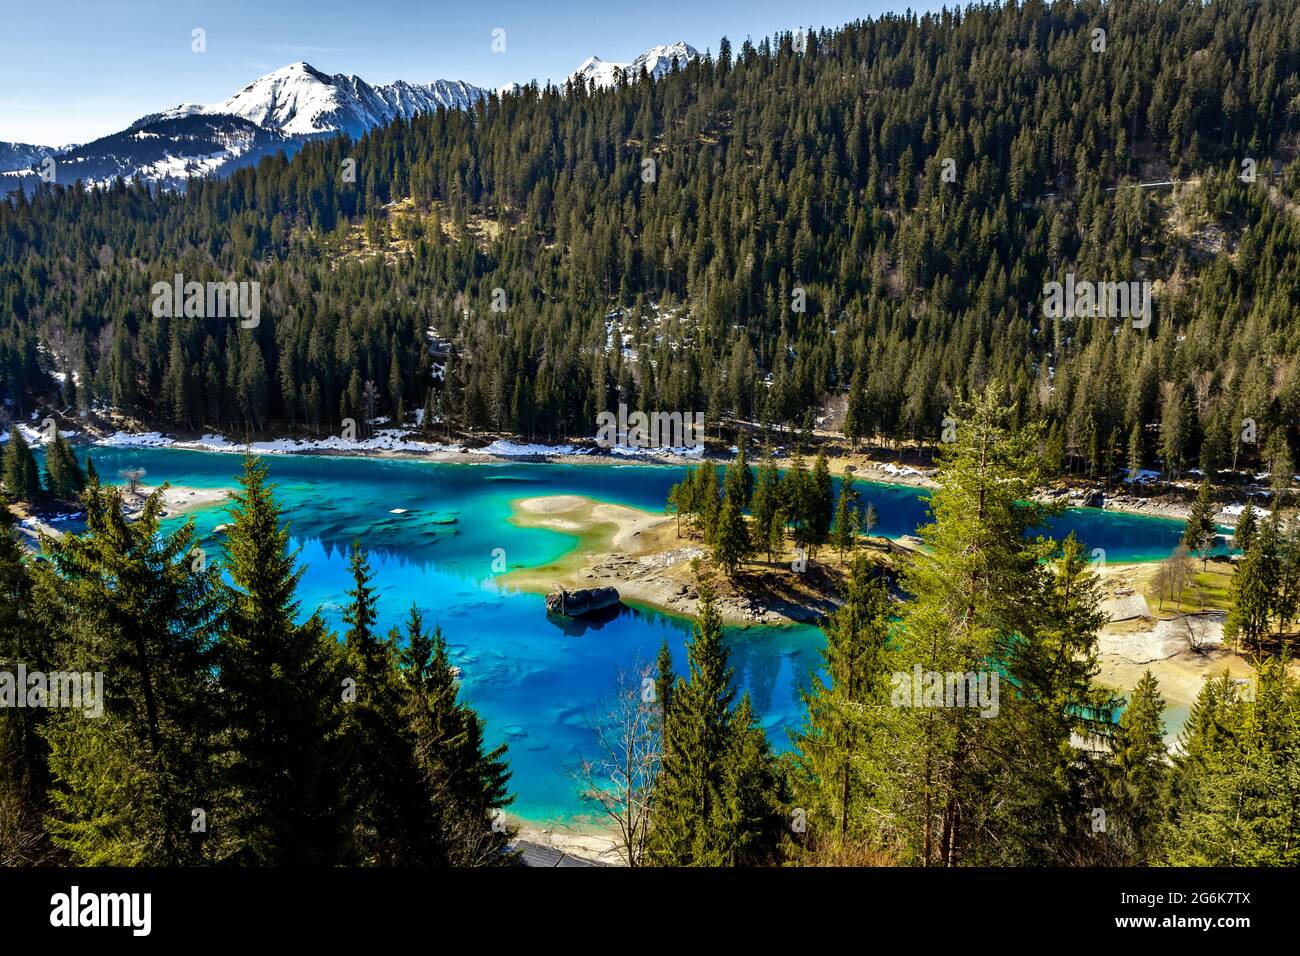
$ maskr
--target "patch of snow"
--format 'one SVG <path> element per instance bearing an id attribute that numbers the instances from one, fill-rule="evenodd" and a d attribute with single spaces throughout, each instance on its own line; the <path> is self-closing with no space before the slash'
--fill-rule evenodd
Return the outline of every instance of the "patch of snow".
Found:
<path id="1" fill-rule="evenodd" d="M 175 440 L 167 437 L 158 432 L 130 433 L 119 431 L 111 435 L 97 440 L 95 444 L 104 446 L 121 447 L 167 447 L 176 444 Z"/>
<path id="2" fill-rule="evenodd" d="M 539 456 L 583 454 L 589 453 L 589 449 L 579 449 L 571 445 L 558 445 L 552 446 L 535 443 L 520 443 L 499 439 L 478 450 L 480 453 L 505 457 L 535 457 Z"/>
<path id="3" fill-rule="evenodd" d="M 632 447 L 624 445 L 614 445 L 609 450 L 611 455 L 616 455 L 628 457 L 658 457 L 673 456 L 689 458 L 703 458 L 705 447 L 701 444 L 696 446 L 666 447 L 654 447 L 650 448 Z"/>
<path id="4" fill-rule="evenodd" d="M 182 441 L 164 436 L 157 432 L 134 434 L 119 432 L 98 441 L 97 444 L 124 447 L 136 446 L 163 447 L 257 454 L 289 454 L 319 451 L 392 451 L 429 452 L 459 451 L 461 446 L 410 440 L 406 438 L 407 431 L 394 429 L 381 429 L 369 438 L 348 440 L 335 436 L 314 440 L 283 438 L 250 443 L 236 442 L 217 434 L 205 434 L 196 440 Z"/>

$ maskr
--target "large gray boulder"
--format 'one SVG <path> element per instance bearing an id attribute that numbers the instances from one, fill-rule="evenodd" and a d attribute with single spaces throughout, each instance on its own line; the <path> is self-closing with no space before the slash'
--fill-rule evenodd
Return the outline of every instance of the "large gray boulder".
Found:
<path id="1" fill-rule="evenodd" d="M 576 617 L 613 607 L 621 602 L 617 588 L 611 586 L 586 589 L 558 590 L 547 595 L 546 602 L 548 613 L 560 614 L 571 617 Z"/>

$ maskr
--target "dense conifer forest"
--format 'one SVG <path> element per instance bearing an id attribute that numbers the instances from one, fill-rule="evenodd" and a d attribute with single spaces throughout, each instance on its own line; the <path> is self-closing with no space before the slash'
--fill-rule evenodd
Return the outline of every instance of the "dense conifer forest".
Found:
<path id="1" fill-rule="evenodd" d="M 711 427 L 729 418 L 801 425 L 814 408 L 834 406 L 849 438 L 935 439 L 947 404 L 996 376 L 1006 382 L 1017 421 L 1046 421 L 1045 452 L 1058 466 L 1095 475 L 1136 465 L 1293 471 L 1300 439 L 1300 376 L 1295 322 L 1300 190 L 1300 24 L 1285 1 L 1118 2 L 984 5 L 924 16 L 888 16 L 835 29 L 729 43 L 658 82 L 629 82 L 607 91 L 529 87 L 466 111 L 443 111 L 375 131 L 358 142 L 335 138 L 175 196 L 126 182 L 99 192 L 59 185 L 0 204 L 0 385 L 15 415 L 49 402 L 68 409 L 110 407 L 154 426 L 185 430 L 334 432 L 343 418 L 411 416 L 424 407 L 450 430 L 490 429 L 543 438 L 592 434 L 597 411 L 618 406 L 706 411 Z M 180 273 L 189 281 L 260 281 L 260 323 L 154 317 L 152 285 Z M 1155 292 L 1150 326 L 1103 318 L 1045 318 L 1044 286 L 1069 274 L 1097 283 L 1151 281 Z M 451 355 L 431 355 L 430 327 Z M 344 159 L 356 159 L 355 183 L 344 177 Z"/>

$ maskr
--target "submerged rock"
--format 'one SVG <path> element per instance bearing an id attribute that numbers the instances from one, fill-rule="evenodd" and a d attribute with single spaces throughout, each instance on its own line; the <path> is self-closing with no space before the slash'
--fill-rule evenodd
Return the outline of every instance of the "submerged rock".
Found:
<path id="1" fill-rule="evenodd" d="M 558 590 L 547 595 L 546 604 L 548 613 L 558 614 L 575 617 L 614 607 L 620 603 L 620 594 L 614 586 L 585 589 Z"/>

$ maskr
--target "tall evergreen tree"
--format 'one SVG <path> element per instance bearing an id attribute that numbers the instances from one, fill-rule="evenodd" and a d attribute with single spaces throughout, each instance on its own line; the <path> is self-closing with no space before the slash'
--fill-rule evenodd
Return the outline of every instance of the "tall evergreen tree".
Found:
<path id="1" fill-rule="evenodd" d="M 873 577 L 869 563 L 861 556 L 853 562 L 846 587 L 844 604 L 832 614 L 825 629 L 826 645 L 822 652 L 826 677 L 814 675 L 812 686 L 804 698 L 807 709 L 807 724 L 797 737 L 795 798 L 806 811 L 808 827 L 816 841 L 866 840 L 877 829 L 867 810 L 868 800 L 874 794 L 873 770 L 878 774 L 886 739 L 893 606 L 884 577 Z"/>
<path id="2" fill-rule="evenodd" d="M 664 730 L 663 757 L 655 785 L 648 858 L 652 864 L 673 866 L 734 864 L 763 857 L 771 853 L 772 815 L 776 795 L 764 796 L 775 782 L 766 769 L 769 756 L 765 740 L 752 724 L 752 712 L 747 705 L 733 713 L 732 674 L 712 584 L 701 582 L 699 615 L 688 646 L 689 676 L 677 680 Z"/>
<path id="3" fill-rule="evenodd" d="M 780 508 L 782 491 L 780 474 L 768 451 L 759 470 L 752 506 L 754 537 L 759 547 L 766 551 L 769 562 L 774 559 L 774 528 Z"/>
<path id="4" fill-rule="evenodd" d="M 194 566 L 192 522 L 166 536 L 159 531 L 163 492 L 153 492 L 136 521 L 126 520 L 120 491 L 94 486 L 85 493 L 87 532 L 41 541 L 51 561 L 38 580 L 42 599 L 58 606 L 61 622 L 56 670 L 102 676 L 102 696 L 93 715 L 85 709 L 53 709 L 42 730 L 49 745 L 52 777 L 50 829 L 55 842 L 81 865 L 190 865 L 211 858 L 206 827 L 217 824 L 214 760 L 219 722 L 212 663 L 221 609 L 216 568 Z"/>
<path id="5" fill-rule="evenodd" d="M 348 858 L 342 795 L 340 713 L 344 698 L 355 694 L 355 686 L 346 680 L 337 643 L 316 614 L 299 624 L 296 589 L 303 572 L 297 565 L 264 463 L 246 457 L 227 535 L 231 586 L 224 632 L 217 659 L 226 730 L 223 776 L 227 819 L 221 858 L 233 863 L 272 865 L 331 865 Z"/>
<path id="6" fill-rule="evenodd" d="M 752 555 L 753 547 L 745 518 L 738 504 L 729 496 L 724 499 L 714 535 L 714 559 L 724 571 L 729 579 L 734 579 L 741 565 Z"/>
<path id="7" fill-rule="evenodd" d="M 1300 859 L 1300 816 L 1294 810 L 1300 803 L 1300 780 L 1295 772 L 1300 750 L 1300 690 L 1283 661 L 1273 659 L 1260 666 L 1253 691 L 1245 694 L 1225 674 L 1220 681 L 1208 681 L 1183 731 L 1171 775 L 1170 818 L 1165 831 L 1164 860 L 1173 865 L 1222 866 L 1296 866 Z"/>
<path id="8" fill-rule="evenodd" d="M 440 630 L 426 631 L 419 610 L 412 605 L 407 621 L 400 662 L 406 685 L 405 711 L 415 735 L 416 760 L 433 801 L 432 816 L 444 835 L 449 863 L 465 866 L 499 865 L 514 862 L 505 850 L 515 830 L 504 823 L 503 812 L 513 799 L 508 792 L 510 774 L 505 761 L 506 745 L 490 748 L 485 745 L 483 719 L 467 704 L 458 700 L 459 686 L 449 660 L 446 642 Z"/>
<path id="9" fill-rule="evenodd" d="M 68 498 L 79 494 L 85 487 L 86 479 L 66 438 L 56 430 L 54 439 L 47 448 L 45 465 L 46 475 L 46 487 L 51 495 L 61 498 Z"/>
<path id="10" fill-rule="evenodd" d="M 1019 667 L 1038 684 L 1025 709 L 1044 707 L 1043 725 L 1031 724 L 1035 737 L 1024 745 L 1038 753 L 1070 724 L 1066 710 L 1082 676 L 1070 668 L 1057 673 L 1049 661 L 1054 644 L 1064 656 L 1075 646 L 1085 647 L 1096 610 L 1058 590 L 1045 564 L 1056 545 L 1027 535 L 1049 512 L 1030 500 L 1037 483 L 1037 428 L 1009 431 L 1010 409 L 1001 402 L 1001 386 L 993 381 L 978 400 L 956 412 L 955 440 L 942 448 L 938 483 L 929 503 L 934 521 L 919 531 L 929 548 L 906 570 L 903 587 L 917 598 L 904 609 L 902 661 L 926 674 L 968 674 L 983 679 L 988 697 L 1000 676 L 1020 681 Z M 1000 694 L 977 710 L 967 693 L 966 706 L 935 706 L 947 700 L 909 699 L 891 769 L 899 779 L 896 814 L 900 852 L 926 865 L 1005 861 L 1027 862 L 1045 837 L 1044 827 L 1058 819 L 1059 795 L 1037 789 L 1025 798 L 1035 812 L 1033 821 L 1014 821 L 1003 808 L 1006 793 L 988 785 L 990 778 L 1006 772 L 1005 762 L 984 760 L 1016 742 L 1007 736 L 1019 694 Z M 1040 634 L 1039 604 L 1025 596 L 1054 593 L 1073 616 L 1056 635 Z M 1082 573 L 1071 561 L 1068 581 Z M 999 719 L 986 719 L 996 707 Z"/>
<path id="11" fill-rule="evenodd" d="M 44 823 L 50 809 L 48 794 L 49 780 L 48 747 L 40 731 L 47 711 L 42 708 L 14 707 L 9 700 L 0 709 L 0 867 L 57 863 L 62 855 L 50 842 Z M 53 651 L 48 617 L 57 619 L 63 616 L 59 608 L 48 604 L 38 608 L 31 574 L 13 527 L 16 520 L 5 504 L 0 501 L 0 671 L 16 675 L 19 663 L 31 671 L 48 672 Z"/>
<path id="12" fill-rule="evenodd" d="M 39 498 L 41 491 L 38 468 L 34 457 L 28 445 L 16 425 L 11 428 L 4 450 L 3 471 L 4 489 L 11 501 L 34 502 Z"/>
<path id="13" fill-rule="evenodd" d="M 1243 552 L 1248 552 L 1259 525 L 1258 517 L 1252 502 L 1248 501 L 1238 518 L 1234 532 L 1233 541 L 1233 547 Z"/>
<path id="14" fill-rule="evenodd" d="M 344 796 L 353 833 L 353 851 L 360 862 L 372 865 L 406 865 L 442 862 L 447 858 L 430 810 L 431 794 L 417 764 L 415 734 L 407 716 L 403 683 L 397 668 L 395 639 L 385 639 L 375 631 L 376 604 L 368 558 L 356 540 L 348 553 L 353 586 L 348 592 L 350 601 L 345 607 L 345 669 L 356 681 L 355 699 L 345 702 L 342 729 L 345 742 L 346 779 Z"/>
<path id="15" fill-rule="evenodd" d="M 1168 771 L 1168 753 L 1164 743 L 1164 700 L 1154 676 L 1147 670 L 1134 689 L 1130 700 L 1119 720 L 1113 743 L 1114 760 L 1111 772 L 1110 794 L 1113 805 L 1106 817 L 1106 832 L 1120 848 L 1121 858 L 1126 863 L 1141 865 L 1152 863 L 1159 847 L 1159 831 L 1163 816 L 1161 809 Z"/>
<path id="16" fill-rule="evenodd" d="M 857 507 L 858 494 L 854 489 L 851 475 L 846 474 L 841 481 L 840 493 L 836 504 L 834 524 L 832 534 L 832 542 L 839 554 L 841 565 L 846 551 L 850 553 L 857 543 L 857 538 L 859 531 L 860 513 Z"/>
<path id="17" fill-rule="evenodd" d="M 1252 536 L 1250 547 L 1238 565 L 1231 582 L 1231 604 L 1224 626 L 1224 635 L 1228 640 L 1253 649 L 1257 653 L 1262 652 L 1264 639 L 1270 631 L 1271 616 L 1276 600 L 1280 575 L 1278 520 L 1275 512 Z"/>
<path id="18" fill-rule="evenodd" d="M 1215 508 L 1213 502 L 1211 486 L 1207 477 L 1199 487 L 1198 494 L 1190 512 L 1184 531 L 1183 542 L 1190 552 L 1197 554 L 1202 558 L 1204 564 L 1214 543 L 1217 531 L 1214 521 Z"/>

